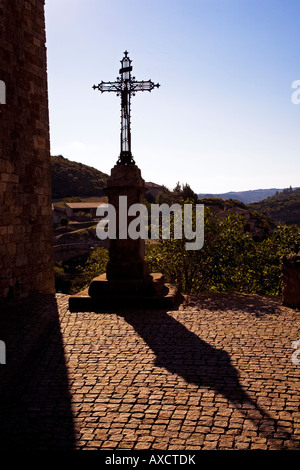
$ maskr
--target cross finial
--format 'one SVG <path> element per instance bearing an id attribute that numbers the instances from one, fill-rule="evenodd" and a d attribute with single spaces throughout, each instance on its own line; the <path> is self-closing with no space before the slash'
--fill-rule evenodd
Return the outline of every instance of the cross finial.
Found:
<path id="1" fill-rule="evenodd" d="M 125 50 L 124 54 L 127 59 L 128 53 L 128 52 L 129 51 Z"/>

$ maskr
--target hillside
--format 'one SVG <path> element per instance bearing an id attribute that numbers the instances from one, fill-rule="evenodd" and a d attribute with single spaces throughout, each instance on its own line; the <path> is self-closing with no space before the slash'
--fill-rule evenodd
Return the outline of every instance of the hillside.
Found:
<path id="1" fill-rule="evenodd" d="M 269 235 L 274 227 L 272 221 L 261 212 L 252 209 L 240 201 L 231 199 L 223 200 L 220 198 L 204 198 L 197 201 L 215 213 L 220 217 L 226 217 L 227 212 L 243 216 L 245 223 L 245 231 L 251 233 L 255 240 L 262 240 Z"/>
<path id="2" fill-rule="evenodd" d="M 52 180 L 52 195 L 53 199 L 61 199 L 74 196 L 83 197 L 102 196 L 104 195 L 103 188 L 105 185 L 108 178 L 108 175 L 94 168 L 84 164 L 71 161 L 60 155 L 58 156 L 51 156 Z"/>
<path id="3" fill-rule="evenodd" d="M 271 219 L 277 223 L 282 223 L 290 225 L 292 224 L 296 224 L 300 226 L 300 188 L 293 190 L 291 188 L 285 189 L 283 191 L 256 203 L 248 205 L 249 209 L 261 212 Z"/>
<path id="4" fill-rule="evenodd" d="M 238 200 L 246 204 L 255 203 L 272 196 L 277 192 L 281 192 L 284 189 L 273 188 L 268 189 L 261 189 L 244 191 L 236 192 L 231 192 L 216 194 L 198 194 L 198 197 L 203 198 L 220 198 L 225 200 L 230 199 Z"/>

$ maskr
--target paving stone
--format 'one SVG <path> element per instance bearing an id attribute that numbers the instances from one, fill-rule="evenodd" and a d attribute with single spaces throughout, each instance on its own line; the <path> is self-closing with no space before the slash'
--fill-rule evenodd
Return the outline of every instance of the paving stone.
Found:
<path id="1" fill-rule="evenodd" d="M 39 349 L 34 344 L 34 336 L 29 327 L 25 330 L 31 338 L 25 344 L 34 346 L 30 361 L 18 360 L 18 354 L 24 354 L 24 350 L 15 340 L 13 362 L 0 369 L 1 413 L 1 447 L 37 449 L 137 449 L 193 450 L 204 449 L 299 449 L 300 441 L 299 384 L 300 366 L 292 363 L 292 342 L 299 339 L 299 312 L 282 305 L 280 299 L 248 295 L 218 294 L 190 297 L 184 305 L 173 311 L 147 311 L 98 314 L 91 312 L 68 312 L 68 296 L 57 294 L 56 318 L 48 329 L 45 323 Z"/>

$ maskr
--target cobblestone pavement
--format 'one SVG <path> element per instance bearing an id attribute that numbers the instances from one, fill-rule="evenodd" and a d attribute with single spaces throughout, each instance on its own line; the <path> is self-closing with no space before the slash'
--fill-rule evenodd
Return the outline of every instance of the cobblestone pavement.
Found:
<path id="1" fill-rule="evenodd" d="M 7 364 L 0 366 L 1 392 L 1 448 L 54 449 L 150 449 L 173 450 L 228 449 L 300 449 L 299 379 L 300 365 L 292 361 L 292 342 L 300 338 L 299 311 L 281 306 L 280 299 L 238 294 L 200 295 L 190 299 L 176 311 L 140 311 L 103 314 L 91 313 L 69 313 L 68 308 L 68 296 L 58 294 L 55 299 L 46 297 L 11 314 L 5 313 L 0 320 L 0 339 L 5 339 L 7 346 Z M 40 338 L 39 347 L 36 338 L 38 333 Z"/>

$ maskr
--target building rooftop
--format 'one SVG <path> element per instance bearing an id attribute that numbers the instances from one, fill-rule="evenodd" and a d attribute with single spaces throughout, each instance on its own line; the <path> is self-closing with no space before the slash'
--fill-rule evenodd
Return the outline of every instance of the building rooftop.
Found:
<path id="1" fill-rule="evenodd" d="M 146 188 L 155 188 L 160 189 L 158 188 L 163 188 L 163 186 L 152 182 L 146 182 L 145 184 Z"/>
<path id="2" fill-rule="evenodd" d="M 100 206 L 105 206 L 106 208 L 108 204 L 107 203 L 95 202 L 76 202 L 74 203 L 66 203 L 66 207 L 67 206 L 72 209 L 89 209 L 96 208 Z"/>

